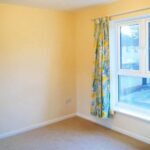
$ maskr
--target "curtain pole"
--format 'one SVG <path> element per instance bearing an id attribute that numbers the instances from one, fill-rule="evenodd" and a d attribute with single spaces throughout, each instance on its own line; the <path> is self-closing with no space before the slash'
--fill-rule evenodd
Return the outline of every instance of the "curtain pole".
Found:
<path id="1" fill-rule="evenodd" d="M 150 10 L 150 7 L 146 7 L 144 8 L 133 10 L 128 11 L 119 13 L 117 14 L 115 14 L 108 16 L 110 18 L 119 16 L 128 14 L 137 12 L 141 11 Z M 96 21 L 94 20 L 98 19 L 100 18 L 94 18 L 96 19 L 92 19 L 92 21 Z"/>

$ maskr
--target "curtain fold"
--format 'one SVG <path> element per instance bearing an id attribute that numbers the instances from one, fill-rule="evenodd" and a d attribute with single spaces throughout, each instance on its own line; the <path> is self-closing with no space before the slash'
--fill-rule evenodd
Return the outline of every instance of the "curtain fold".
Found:
<path id="1" fill-rule="evenodd" d="M 95 20 L 95 32 L 94 34 L 95 40 L 94 44 L 95 48 L 95 59 L 93 81 L 93 88 L 92 97 L 91 110 L 91 114 L 100 118 L 108 118 L 110 115 L 110 74 L 109 47 L 109 18 L 107 17 L 103 17 L 105 18 L 102 18 Z"/>

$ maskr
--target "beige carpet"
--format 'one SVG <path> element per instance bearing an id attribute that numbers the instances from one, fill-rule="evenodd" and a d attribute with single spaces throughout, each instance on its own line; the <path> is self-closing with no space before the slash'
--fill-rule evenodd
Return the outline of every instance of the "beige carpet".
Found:
<path id="1" fill-rule="evenodd" d="M 131 138 L 97 125 L 82 119 L 76 117 L 71 119 L 70 119 L 42 128 L 38 129 L 22 134 L 12 137 L 6 139 L 0 140 L 0 150 L 150 150 L 150 145 L 141 142 Z"/>

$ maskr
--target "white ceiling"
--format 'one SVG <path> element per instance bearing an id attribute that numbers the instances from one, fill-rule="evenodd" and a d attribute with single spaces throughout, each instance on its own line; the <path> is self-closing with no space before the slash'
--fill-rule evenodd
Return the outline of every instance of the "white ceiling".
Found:
<path id="1" fill-rule="evenodd" d="M 117 0 L 0 0 L 0 3 L 6 3 L 15 4 L 26 5 L 36 7 L 48 8 L 64 10 L 72 10 L 80 8 L 94 5 L 99 4 L 111 3 L 112 2 Z"/>

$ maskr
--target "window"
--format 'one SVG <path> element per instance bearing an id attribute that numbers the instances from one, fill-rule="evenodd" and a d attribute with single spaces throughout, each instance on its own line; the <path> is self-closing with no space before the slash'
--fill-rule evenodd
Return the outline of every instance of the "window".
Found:
<path id="1" fill-rule="evenodd" d="M 135 106 L 144 108 L 145 109 L 149 109 L 150 107 L 150 78 L 135 77 L 131 76 L 119 76 L 118 83 L 119 90 L 118 91 L 119 101 L 127 104 Z"/>
<path id="2" fill-rule="evenodd" d="M 114 101 L 113 105 L 115 109 L 118 108 L 121 110 L 121 108 L 126 108 L 125 111 L 134 111 L 135 109 L 136 116 L 143 116 L 138 113 L 146 112 L 149 117 L 150 115 L 150 16 L 142 16 L 144 17 L 139 17 L 121 20 L 113 21 L 110 24 L 110 53 L 111 83 L 111 100 Z"/>
<path id="3" fill-rule="evenodd" d="M 140 60 L 139 55 L 140 57 L 139 52 L 139 24 L 131 24 L 129 25 L 121 25 L 120 28 L 120 65 L 121 69 L 128 69 L 139 70 L 139 58 Z"/>

